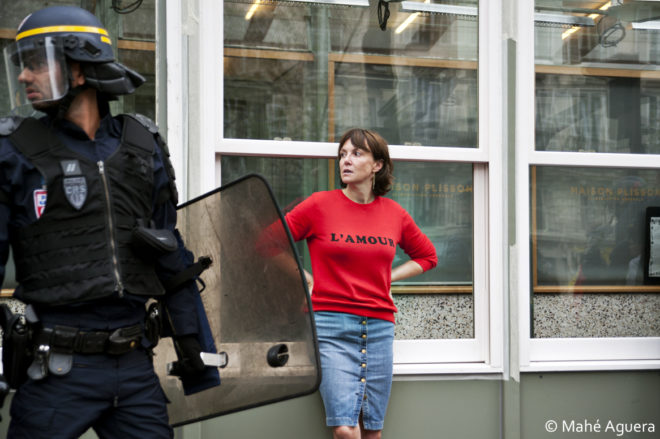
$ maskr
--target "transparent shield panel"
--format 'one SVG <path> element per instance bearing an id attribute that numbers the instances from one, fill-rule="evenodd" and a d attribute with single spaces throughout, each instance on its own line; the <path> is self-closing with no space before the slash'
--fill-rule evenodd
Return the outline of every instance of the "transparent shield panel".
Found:
<path id="1" fill-rule="evenodd" d="M 395 180 L 393 188 L 387 195 L 403 206 L 434 244 L 438 257 L 437 267 L 421 275 L 393 284 L 392 289 L 395 303 L 399 310 L 395 335 L 397 339 L 449 339 L 474 337 L 473 274 L 473 177 L 471 164 L 407 162 L 395 162 L 394 168 Z M 221 165 L 222 181 L 229 181 L 247 173 L 254 172 L 264 175 L 268 181 L 272 181 L 274 193 L 279 205 L 286 211 L 315 191 L 340 188 L 340 179 L 336 172 L 336 160 L 222 156 Z M 295 244 L 306 270 L 311 271 L 311 265 L 306 246 L 302 241 Z M 401 264 L 407 257 L 399 248 L 393 265 Z"/>
<path id="2" fill-rule="evenodd" d="M 648 154 L 660 153 L 660 76 L 660 3 L 645 1 L 629 1 L 535 0 L 536 124 L 536 149 L 542 151 L 579 151 Z"/>
<path id="3" fill-rule="evenodd" d="M 361 0 L 297 2 L 233 0 L 224 2 L 224 137 L 278 140 L 334 141 L 349 127 L 359 126 L 379 131 L 391 144 L 477 147 L 477 1 L 397 2 L 387 3 L 390 18 L 381 8 L 380 20 L 376 2 Z"/>
<path id="4" fill-rule="evenodd" d="M 647 219 L 647 211 L 660 207 L 660 169 L 617 169 L 558 167 L 531 167 L 531 215 L 533 336 L 538 338 L 573 337 L 637 337 L 660 336 L 660 284 L 644 275 L 650 250 L 657 250 L 659 239 L 654 244 Z"/>
<path id="5" fill-rule="evenodd" d="M 246 177 L 183 205 L 179 210 L 179 228 L 188 248 L 198 257 L 210 256 L 214 263 L 200 276 L 204 284 L 202 299 L 217 352 L 226 353 L 228 360 L 226 367 L 218 369 L 221 384 L 187 395 L 179 378 L 167 375 L 167 365 L 177 359 L 170 339 L 163 340 L 156 348 L 155 367 L 167 396 L 172 401 L 168 408 L 171 422 L 176 426 L 240 410 L 307 394 L 316 390 L 320 381 L 320 373 L 313 318 L 309 310 L 309 297 L 287 229 L 267 183 L 260 177 Z"/>

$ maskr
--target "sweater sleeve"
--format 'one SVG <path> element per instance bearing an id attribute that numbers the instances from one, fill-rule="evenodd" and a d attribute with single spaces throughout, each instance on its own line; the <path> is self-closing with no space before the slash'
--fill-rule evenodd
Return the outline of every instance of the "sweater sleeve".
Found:
<path id="1" fill-rule="evenodd" d="M 293 208 L 290 212 L 286 214 L 285 219 L 290 230 L 294 241 L 299 241 L 308 237 L 311 232 L 315 208 L 315 197 L 312 195 L 301 202 Z"/>
<path id="2" fill-rule="evenodd" d="M 409 257 L 420 265 L 424 271 L 434 268 L 437 264 L 437 256 L 435 248 L 431 241 L 421 230 L 416 224 L 411 216 L 407 212 L 403 211 L 402 228 L 400 246 Z"/>

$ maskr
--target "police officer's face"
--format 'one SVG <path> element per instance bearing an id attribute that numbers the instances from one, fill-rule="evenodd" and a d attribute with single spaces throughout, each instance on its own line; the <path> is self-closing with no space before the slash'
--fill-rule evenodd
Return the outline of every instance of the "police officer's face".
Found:
<path id="1" fill-rule="evenodd" d="M 24 85 L 27 98 L 32 104 L 35 109 L 40 110 L 51 107 L 56 104 L 56 100 L 62 97 L 55 95 L 62 86 L 65 76 L 60 62 L 54 61 L 49 62 L 45 57 L 35 54 L 26 56 L 22 60 L 24 67 L 18 77 L 18 81 Z"/>

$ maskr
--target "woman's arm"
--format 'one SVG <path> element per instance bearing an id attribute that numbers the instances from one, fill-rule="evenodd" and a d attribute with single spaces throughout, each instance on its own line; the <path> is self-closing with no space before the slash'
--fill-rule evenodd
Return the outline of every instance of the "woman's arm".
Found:
<path id="1" fill-rule="evenodd" d="M 421 274 L 422 274 L 424 270 L 420 264 L 412 260 L 410 260 L 392 269 L 391 278 L 391 283 L 398 281 Z"/>

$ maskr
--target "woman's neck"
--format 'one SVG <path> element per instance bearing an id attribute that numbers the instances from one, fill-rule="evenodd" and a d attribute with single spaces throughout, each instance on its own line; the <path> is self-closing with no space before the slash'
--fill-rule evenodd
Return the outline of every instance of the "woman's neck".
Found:
<path id="1" fill-rule="evenodd" d="M 366 184 L 360 185 L 348 185 L 342 190 L 345 196 L 355 203 L 362 204 L 369 204 L 375 200 L 375 195 L 372 189 L 370 181 Z"/>

